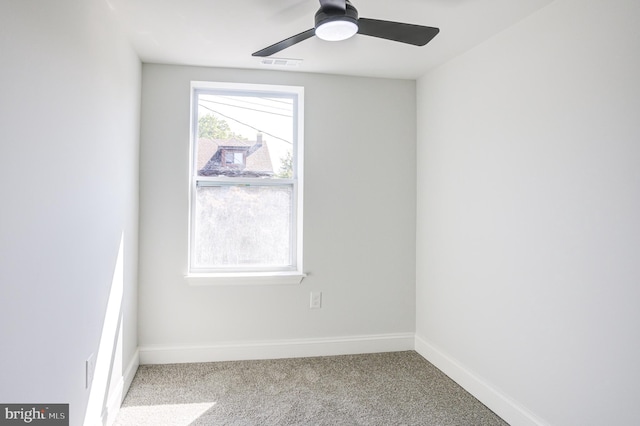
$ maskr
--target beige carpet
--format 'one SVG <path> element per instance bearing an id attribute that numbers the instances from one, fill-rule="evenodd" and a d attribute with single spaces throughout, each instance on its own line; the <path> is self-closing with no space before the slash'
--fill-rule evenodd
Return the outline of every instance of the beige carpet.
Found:
<path id="1" fill-rule="evenodd" d="M 506 425 L 501 419 L 414 351 L 404 352 L 274 360 L 140 366 L 116 421 L 117 426 L 168 425 L 407 425 L 457 425 L 461 426 Z"/>

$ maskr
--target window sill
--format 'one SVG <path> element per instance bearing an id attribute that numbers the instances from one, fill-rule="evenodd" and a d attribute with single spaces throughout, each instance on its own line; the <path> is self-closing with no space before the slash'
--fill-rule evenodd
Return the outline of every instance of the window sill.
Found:
<path id="1" fill-rule="evenodd" d="M 225 285 L 295 285 L 300 284 L 307 275 L 300 272 L 295 271 L 291 272 L 256 272 L 234 273 L 213 273 L 191 274 L 186 275 L 185 278 L 189 285 L 196 286 Z"/>

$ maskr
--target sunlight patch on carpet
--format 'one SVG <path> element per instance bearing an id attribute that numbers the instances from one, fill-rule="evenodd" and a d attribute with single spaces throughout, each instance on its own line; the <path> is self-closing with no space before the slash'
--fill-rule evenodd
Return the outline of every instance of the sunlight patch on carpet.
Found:
<path id="1" fill-rule="evenodd" d="M 120 411 L 131 421 L 137 426 L 144 426 L 181 425 L 188 425 L 199 418 L 207 411 L 214 406 L 217 402 L 211 402 L 207 403 L 179 404 L 136 406 L 122 407 Z"/>

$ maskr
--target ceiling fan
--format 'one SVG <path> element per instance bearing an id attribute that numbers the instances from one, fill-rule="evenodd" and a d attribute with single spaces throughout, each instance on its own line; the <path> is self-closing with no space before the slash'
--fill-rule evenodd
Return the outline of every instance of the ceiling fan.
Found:
<path id="1" fill-rule="evenodd" d="M 359 18 L 357 10 L 349 0 L 319 0 L 320 8 L 315 15 L 315 27 L 274 44 L 252 54 L 252 56 L 267 57 L 303 41 L 315 35 L 324 40 L 337 41 L 348 39 L 357 33 L 369 36 L 420 46 L 424 46 L 440 32 L 438 28 L 366 18 Z"/>

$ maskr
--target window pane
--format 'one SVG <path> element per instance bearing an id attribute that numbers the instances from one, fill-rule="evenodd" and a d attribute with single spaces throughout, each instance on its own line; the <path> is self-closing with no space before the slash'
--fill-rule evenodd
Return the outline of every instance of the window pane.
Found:
<path id="1" fill-rule="evenodd" d="M 201 93 L 197 94 L 197 123 L 196 160 L 195 169 L 198 176 L 213 176 L 291 178 L 293 174 L 294 109 L 295 105 L 293 97 L 287 96 L 272 96 L 243 94 L 236 92 L 228 94 Z"/>
<path id="2" fill-rule="evenodd" d="M 293 185 L 270 186 L 222 185 L 224 186 L 199 186 L 196 191 L 196 217 L 194 266 L 198 268 L 209 268 L 239 266 L 264 266 L 285 267 L 292 264 L 291 242 L 293 190 Z"/>

